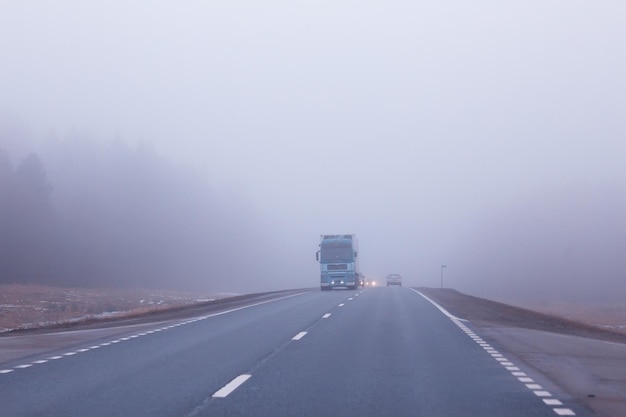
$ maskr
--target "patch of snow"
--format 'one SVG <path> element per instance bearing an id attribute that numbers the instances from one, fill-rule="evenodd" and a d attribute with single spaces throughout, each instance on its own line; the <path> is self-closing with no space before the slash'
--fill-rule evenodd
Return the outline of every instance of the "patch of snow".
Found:
<path id="1" fill-rule="evenodd" d="M 626 325 L 613 325 L 603 324 L 599 324 L 600 327 L 611 329 L 616 329 L 621 330 L 626 329 Z"/>

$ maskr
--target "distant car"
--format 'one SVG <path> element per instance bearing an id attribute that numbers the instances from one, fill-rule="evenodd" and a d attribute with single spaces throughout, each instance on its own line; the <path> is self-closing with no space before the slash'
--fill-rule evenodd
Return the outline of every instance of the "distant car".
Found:
<path id="1" fill-rule="evenodd" d="M 365 281 L 365 286 L 368 287 L 373 287 L 377 285 L 376 281 L 372 279 L 369 279 Z"/>
<path id="2" fill-rule="evenodd" d="M 402 279 L 401 275 L 397 274 L 390 274 L 386 276 L 387 286 L 395 285 L 398 286 L 402 286 Z"/>

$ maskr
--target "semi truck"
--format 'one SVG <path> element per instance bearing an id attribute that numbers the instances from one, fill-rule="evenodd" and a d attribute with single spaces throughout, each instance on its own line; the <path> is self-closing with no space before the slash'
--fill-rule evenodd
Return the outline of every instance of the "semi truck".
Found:
<path id="1" fill-rule="evenodd" d="M 363 279 L 359 269 L 358 254 L 358 245 L 356 235 L 352 234 L 346 234 L 342 235 L 321 235 L 320 240 L 319 249 L 316 253 L 316 259 L 320 264 L 321 279 L 320 284 L 322 291 L 340 288 L 356 289 L 360 285 L 362 285 Z"/>

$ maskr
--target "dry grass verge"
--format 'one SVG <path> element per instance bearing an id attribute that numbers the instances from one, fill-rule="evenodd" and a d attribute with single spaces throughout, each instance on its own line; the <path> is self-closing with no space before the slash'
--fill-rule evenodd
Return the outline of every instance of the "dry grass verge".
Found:
<path id="1" fill-rule="evenodd" d="M 93 289 L 48 287 L 40 285 L 0 285 L 0 333 L 14 330 L 43 328 L 57 326 L 62 324 L 77 323 L 117 318 L 130 318 L 155 312 L 178 308 L 184 306 L 221 298 L 228 295 L 212 295 L 160 290 L 134 289 Z"/>

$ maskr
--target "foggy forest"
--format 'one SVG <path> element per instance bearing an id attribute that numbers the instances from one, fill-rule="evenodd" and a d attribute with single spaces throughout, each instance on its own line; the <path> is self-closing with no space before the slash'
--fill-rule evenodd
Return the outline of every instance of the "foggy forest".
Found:
<path id="1" fill-rule="evenodd" d="M 91 141 L 66 139 L 62 140 L 48 140 L 42 154 L 31 152 L 16 160 L 6 149 L 0 148 L 0 275 L 1 283 L 41 284 L 62 286 L 206 289 L 241 287 L 220 282 L 228 277 L 250 274 L 241 258 L 254 259 L 250 238 L 259 227 L 245 200 L 234 194 L 213 190 L 196 174 L 172 163 L 156 154 L 150 147 L 130 146 L 119 140 L 100 145 Z M 26 142 L 18 133 L 14 140 Z"/>
<path id="2" fill-rule="evenodd" d="M 200 173 L 162 157 L 151 145 L 128 145 L 121 139 L 98 141 L 76 134 L 64 138 L 48 137 L 39 143 L 40 152 L 28 151 L 29 136 L 24 126 L 4 122 L 0 142 L 23 156 L 17 158 L 4 147 L 0 150 L 0 282 L 62 286 L 152 288 L 195 290 L 248 291 L 315 286 L 316 273 L 311 251 L 298 254 L 308 261 L 303 269 L 296 257 L 274 258 L 271 253 L 287 253 L 293 243 L 280 247 L 290 234 L 277 228 L 270 229 L 269 222 L 244 193 L 213 187 Z M 619 300 L 626 288 L 626 258 L 622 253 L 626 243 L 626 199 L 617 182 L 567 188 L 561 187 L 520 197 L 489 208 L 477 215 L 449 245 L 450 268 L 444 272 L 454 287 L 475 294 L 505 299 L 545 301 L 555 299 Z M 407 281 L 418 285 L 437 286 L 438 265 L 431 265 L 431 279 L 424 282 L 408 274 Z M 403 266 L 398 249 L 380 247 L 378 251 Z M 431 255 L 420 241 L 406 249 L 423 248 L 411 261 L 428 259 Z M 316 237 L 312 232 L 306 246 L 314 251 Z M 364 264 L 380 268 L 371 254 Z M 365 241 L 363 246 L 368 249 L 376 246 Z"/>
<path id="3" fill-rule="evenodd" d="M 361 269 L 367 278 L 382 280 L 387 273 L 401 273 L 407 285 L 453 288 L 470 294 L 500 299 L 617 301 L 626 298 L 626 83 L 624 3 L 559 2 L 448 4 L 437 2 L 327 2 L 297 3 L 269 1 L 109 5 L 75 2 L 6 5 L 0 15 L 0 50 L 3 62 L 0 78 L 0 282 L 93 287 L 140 287 L 242 292 L 319 287 L 320 269 L 315 257 L 321 234 L 357 234 Z"/>

